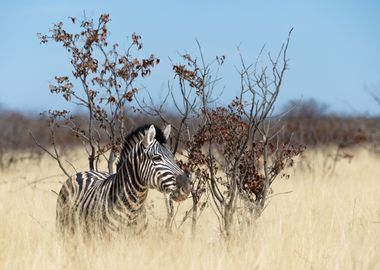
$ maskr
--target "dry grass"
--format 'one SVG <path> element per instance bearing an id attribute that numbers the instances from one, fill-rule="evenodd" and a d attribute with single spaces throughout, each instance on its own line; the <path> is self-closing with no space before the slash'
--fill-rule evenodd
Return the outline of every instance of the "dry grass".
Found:
<path id="1" fill-rule="evenodd" d="M 154 206 L 150 211 L 150 226 L 143 236 L 118 239 L 111 243 L 101 243 L 91 244 L 79 243 L 68 248 L 62 247 L 56 239 L 55 230 L 55 206 L 56 196 L 51 190 L 58 191 L 60 186 L 58 182 L 64 179 L 54 162 L 46 156 L 40 161 L 24 161 L 4 170 L 0 174 L 0 269 L 183 269 L 380 269 L 380 190 L 379 186 L 380 172 L 379 159 L 364 151 L 354 151 L 355 156 L 351 163 L 346 160 L 339 162 L 333 175 L 326 175 L 323 169 L 323 164 L 326 159 L 325 152 L 315 152 L 308 153 L 309 168 L 300 165 L 295 169 L 290 180 L 279 180 L 274 187 L 275 193 L 292 191 L 292 193 L 274 197 L 264 214 L 255 225 L 241 232 L 236 232 L 236 236 L 227 244 L 219 236 L 217 224 L 212 211 L 205 212 L 199 221 L 199 231 L 196 239 L 191 240 L 188 223 L 172 233 L 166 233 L 162 227 L 165 216 L 165 210 L 161 196 L 152 191 L 148 203 L 154 202 Z M 73 163 L 85 165 L 84 157 L 79 157 Z M 183 211 L 186 207 L 182 204 L 179 211 Z"/>

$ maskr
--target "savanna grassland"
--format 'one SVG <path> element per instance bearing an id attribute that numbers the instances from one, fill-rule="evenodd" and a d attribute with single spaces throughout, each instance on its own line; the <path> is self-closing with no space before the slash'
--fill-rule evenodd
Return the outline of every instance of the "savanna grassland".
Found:
<path id="1" fill-rule="evenodd" d="M 165 220 L 166 211 L 162 195 L 152 191 L 148 197 L 149 227 L 142 236 L 123 236 L 109 243 L 102 242 L 86 243 L 72 239 L 73 245 L 63 247 L 55 235 L 55 213 L 56 193 L 65 178 L 53 160 L 46 156 L 41 159 L 26 159 L 2 168 L 0 174 L 0 269 L 7 269 L 380 269 L 380 174 L 379 157 L 362 149 L 349 151 L 354 156 L 352 160 L 344 159 L 337 162 L 333 171 L 334 160 L 328 155 L 329 149 L 323 150 L 307 150 L 301 162 L 297 161 L 294 168 L 290 169 L 291 179 L 277 179 L 273 186 L 272 199 L 261 217 L 252 225 L 234 233 L 232 239 L 228 242 L 224 241 L 219 233 L 217 220 L 210 206 L 199 219 L 198 232 L 195 238 L 191 237 L 189 221 L 169 234 L 163 227 Z M 86 167 L 86 156 L 77 153 L 69 158 L 81 169 Z M 180 205 L 174 227 L 179 226 L 184 213 L 189 207 L 189 200 Z"/>

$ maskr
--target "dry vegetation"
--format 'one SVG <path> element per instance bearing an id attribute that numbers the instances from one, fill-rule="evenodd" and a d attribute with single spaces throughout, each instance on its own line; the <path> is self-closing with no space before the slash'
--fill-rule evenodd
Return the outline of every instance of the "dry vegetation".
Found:
<path id="1" fill-rule="evenodd" d="M 279 179 L 273 186 L 272 200 L 256 223 L 242 231 L 236 232 L 229 242 L 223 241 L 219 234 L 218 225 L 211 207 L 207 208 L 200 218 L 196 238 L 191 239 L 191 225 L 189 220 L 182 226 L 169 233 L 164 230 L 166 211 L 163 198 L 156 191 L 149 194 L 149 213 L 150 225 L 144 235 L 132 237 L 121 236 L 111 243 L 84 243 L 73 239 L 73 245 L 64 248 L 55 236 L 55 209 L 56 195 L 51 190 L 57 191 L 64 178 L 55 161 L 44 155 L 41 160 L 23 160 L 1 171 L 0 176 L 0 213 L 1 217 L 0 230 L 0 269 L 179 269 L 376 269 L 380 267 L 380 214 L 378 179 L 380 171 L 377 157 L 364 150 L 349 150 L 354 156 L 351 162 L 347 159 L 340 160 L 336 165 L 335 172 L 331 173 L 326 168 L 333 166 L 332 159 L 326 161 L 328 149 L 306 151 L 302 164 L 298 161 L 291 172 L 291 180 Z M 71 159 L 86 169 L 86 156 L 76 153 Z M 176 225 L 181 223 L 182 211 L 189 208 L 183 204 L 191 204 L 190 199 L 179 206 Z"/>
<path id="2" fill-rule="evenodd" d="M 0 269 L 221 269 L 380 269 L 380 212 L 378 184 L 379 136 L 378 118 L 335 116 L 327 113 L 324 107 L 312 101 L 289 103 L 283 114 L 275 115 L 274 108 L 288 64 L 287 52 L 291 31 L 275 58 L 263 48 L 254 64 L 246 64 L 241 53 L 241 89 L 239 95 L 226 106 L 217 107 L 212 94 L 219 81 L 217 70 L 224 64 L 225 56 L 219 57 L 209 63 L 205 62 L 199 42 L 199 56 L 181 55 L 182 62 L 172 64 L 176 86 L 169 83 L 166 98 L 156 106 L 148 91 L 150 102 L 139 99 L 134 80 L 149 76 L 151 69 L 161 61 L 153 56 L 145 59 L 132 58 L 133 47 L 139 52 L 143 47 L 139 35 L 132 34 L 131 44 L 125 53 L 118 52 L 118 44 L 109 46 L 107 24 L 110 20 L 109 14 L 102 14 L 98 21 L 84 20 L 79 24 L 83 31 L 73 34 L 66 31 L 63 23 L 54 24 L 48 35 L 39 35 L 42 43 L 53 41 L 62 45 L 69 54 L 73 68 L 73 77 L 57 76 L 55 85 L 50 85 L 50 91 L 63 97 L 68 102 L 87 108 L 88 112 L 75 115 L 67 111 L 48 110 L 39 119 L 14 112 L 0 111 L 0 216 Z M 80 171 L 92 168 L 111 172 L 123 138 L 133 127 L 150 122 L 171 124 L 175 129 L 171 143 L 174 153 L 181 154 L 181 165 L 193 174 L 192 198 L 168 208 L 162 195 L 154 191 L 150 192 L 147 205 L 149 224 L 147 231 L 140 235 L 122 235 L 110 241 L 71 239 L 64 245 L 55 233 L 55 209 L 57 193 L 66 177 L 75 168 Z M 83 87 L 83 97 L 74 88 L 72 81 L 79 80 Z M 171 97 L 175 107 L 170 110 L 167 102 Z M 100 50 L 102 57 L 98 59 L 94 49 Z M 35 143 L 41 148 L 36 152 Z M 70 18 L 74 26 L 77 20 Z M 309 148 L 303 153 L 304 145 Z"/>

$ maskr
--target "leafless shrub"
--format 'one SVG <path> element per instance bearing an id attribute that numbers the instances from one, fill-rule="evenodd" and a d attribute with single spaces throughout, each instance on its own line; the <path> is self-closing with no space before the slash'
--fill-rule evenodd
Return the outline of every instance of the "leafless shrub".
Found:
<path id="1" fill-rule="evenodd" d="M 219 80 L 216 66 L 223 65 L 225 57 L 216 57 L 216 61 L 206 62 L 198 42 L 199 56 L 194 58 L 188 54 L 182 55 L 183 63 L 173 65 L 173 70 L 178 83 L 178 91 L 182 98 L 180 106 L 173 93 L 173 87 L 170 85 L 167 97 L 171 97 L 181 118 L 180 125 L 177 129 L 178 137 L 186 147 L 185 155 L 187 159 L 182 162 L 182 166 L 193 174 L 193 186 L 192 227 L 194 233 L 199 212 L 208 204 L 209 193 L 213 202 L 223 235 L 230 236 L 238 203 L 243 202 L 251 216 L 246 219 L 251 220 L 260 216 L 265 207 L 271 184 L 287 165 L 292 165 L 292 158 L 303 151 L 303 147 L 291 145 L 288 141 L 280 141 L 279 133 L 281 132 L 280 118 L 273 116 L 274 107 L 283 82 L 284 75 L 288 65 L 287 52 L 291 31 L 290 32 L 287 41 L 283 44 L 278 54 L 274 58 L 270 53 L 266 53 L 267 64 L 261 65 L 265 51 L 264 47 L 255 63 L 247 66 L 241 54 L 241 69 L 239 73 L 241 82 L 239 95 L 227 106 L 214 106 L 214 92 L 216 84 Z M 165 121 L 165 114 L 162 110 L 163 106 L 143 105 L 148 109 L 147 113 L 158 117 Z M 191 119 L 197 119 L 194 126 L 190 128 Z M 184 218 L 188 217 L 187 213 Z"/>
<path id="2" fill-rule="evenodd" d="M 75 26 L 79 25 L 80 31 L 76 32 L 69 32 L 62 22 L 56 23 L 50 31 L 49 35 L 38 35 L 42 44 L 52 41 L 60 43 L 70 56 L 70 62 L 72 66 L 72 76 L 64 75 L 55 77 L 55 83 L 49 86 L 51 93 L 59 94 L 68 102 L 73 104 L 87 112 L 85 125 L 74 115 L 66 110 L 50 110 L 46 112 L 53 150 L 52 152 L 48 149 L 39 145 L 57 161 L 63 171 L 67 174 L 55 143 L 57 129 L 66 128 L 82 143 L 88 155 L 90 170 L 97 170 L 99 159 L 103 158 L 107 161 L 109 173 L 113 173 L 113 165 L 120 148 L 121 143 L 129 128 L 126 124 L 131 120 L 127 114 L 137 109 L 131 103 L 139 90 L 135 85 L 136 79 L 149 76 L 153 67 L 160 62 L 153 54 L 147 58 L 139 59 L 133 56 L 134 52 L 142 50 L 143 45 L 140 36 L 132 33 L 129 47 L 125 50 L 119 50 L 118 43 L 109 44 L 109 36 L 108 25 L 110 18 L 108 14 L 102 14 L 97 21 L 86 19 L 77 22 L 76 18 L 70 17 L 71 23 Z"/>

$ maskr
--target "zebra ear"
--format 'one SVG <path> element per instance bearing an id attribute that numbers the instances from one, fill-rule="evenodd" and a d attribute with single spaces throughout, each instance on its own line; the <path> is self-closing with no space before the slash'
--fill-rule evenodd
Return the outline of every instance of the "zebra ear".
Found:
<path id="1" fill-rule="evenodd" d="M 143 139 L 143 144 L 146 146 L 150 145 L 153 141 L 154 140 L 156 135 L 156 131 L 154 125 L 151 125 L 148 131 L 146 131 L 146 132 Z"/>
<path id="2" fill-rule="evenodd" d="M 170 124 L 166 126 L 163 133 L 164 133 L 164 136 L 166 140 L 169 140 L 170 132 L 171 134 L 171 126 Z"/>

